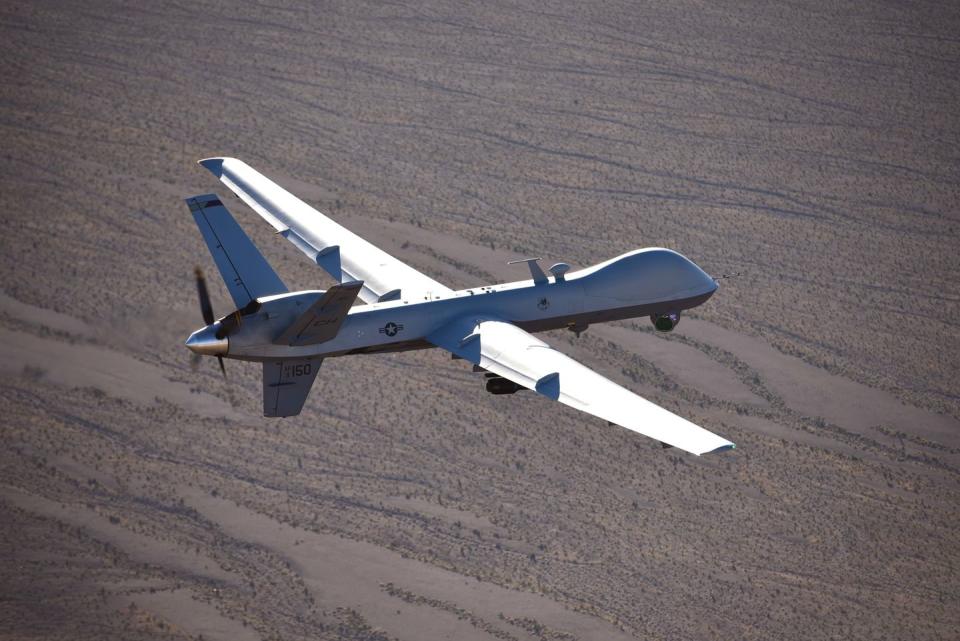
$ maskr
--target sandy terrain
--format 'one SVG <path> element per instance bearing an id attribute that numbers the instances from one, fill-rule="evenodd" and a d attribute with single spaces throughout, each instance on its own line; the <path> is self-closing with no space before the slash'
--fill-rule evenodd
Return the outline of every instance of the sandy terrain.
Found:
<path id="1" fill-rule="evenodd" d="M 0 639 L 491 639 L 537 641 L 640 639 L 955 639 L 960 628 L 960 260 L 960 118 L 960 10 L 947 3 L 483 3 L 334 3 L 271 3 L 7 3 L 0 7 L 0 199 L 5 223 L 0 245 Z M 530 394 L 494 398 L 462 362 L 435 351 L 327 360 L 301 417 L 276 422 L 260 418 L 260 371 L 254 365 L 229 362 L 226 382 L 210 359 L 193 372 L 181 341 L 200 324 L 191 268 L 205 268 L 219 314 L 232 307 L 182 198 L 216 190 L 291 288 L 325 287 L 331 282 L 194 162 L 211 154 L 241 157 L 380 246 L 454 288 L 525 277 L 509 260 L 532 254 L 582 267 L 645 244 L 676 248 L 716 275 L 741 272 L 667 337 L 641 319 L 543 338 L 641 394 L 737 442 L 724 456 L 688 457 Z"/>

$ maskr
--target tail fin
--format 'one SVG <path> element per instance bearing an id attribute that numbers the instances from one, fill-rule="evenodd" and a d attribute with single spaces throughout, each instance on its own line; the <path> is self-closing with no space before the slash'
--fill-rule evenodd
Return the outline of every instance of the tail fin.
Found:
<path id="1" fill-rule="evenodd" d="M 337 335 L 342 324 L 346 318 L 363 285 L 362 281 L 353 281 L 332 287 L 295 320 L 281 335 L 273 340 L 274 344 L 296 346 L 317 344 L 333 339 Z"/>
<path id="2" fill-rule="evenodd" d="M 229 291 L 238 309 L 244 307 L 253 299 L 262 296 L 288 292 L 287 288 L 216 195 L 206 194 L 185 199 Z"/>
<path id="3" fill-rule="evenodd" d="M 322 362 L 323 358 L 298 358 L 263 362 L 263 414 L 268 417 L 283 417 L 299 415 Z"/>

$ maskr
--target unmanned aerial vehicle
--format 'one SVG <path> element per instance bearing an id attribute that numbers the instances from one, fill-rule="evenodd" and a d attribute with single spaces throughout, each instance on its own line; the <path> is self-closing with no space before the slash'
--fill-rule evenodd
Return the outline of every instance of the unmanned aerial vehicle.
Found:
<path id="1" fill-rule="evenodd" d="M 564 263 L 554 264 L 546 274 L 535 259 L 526 259 L 532 278 L 523 281 L 453 290 L 391 256 L 325 216 L 242 161 L 234 158 L 210 158 L 199 162 L 338 283 L 326 290 L 289 291 L 215 194 L 188 197 L 187 202 L 237 309 L 216 321 L 202 274 L 196 273 L 204 326 L 189 337 L 185 345 L 197 355 L 217 356 L 223 369 L 223 358 L 262 362 L 264 416 L 279 417 L 299 415 L 324 358 L 348 355 L 371 354 L 438 347 L 467 362 L 485 375 L 485 389 L 496 395 L 528 390 L 669 445 L 698 455 L 733 448 L 735 444 L 644 399 L 558 351 L 532 334 L 565 327 L 579 333 L 591 324 L 638 317 L 649 317 L 658 331 L 670 331 L 678 324 L 681 311 L 701 305 L 717 291 L 717 282 L 685 256 L 665 248 L 639 249 L 574 272 Z"/>

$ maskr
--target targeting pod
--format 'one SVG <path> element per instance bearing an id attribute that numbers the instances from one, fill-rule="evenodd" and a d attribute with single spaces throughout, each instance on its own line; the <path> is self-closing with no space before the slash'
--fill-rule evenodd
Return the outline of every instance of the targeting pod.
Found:
<path id="1" fill-rule="evenodd" d="M 651 314 L 650 319 L 657 331 L 664 332 L 670 332 L 676 327 L 680 319 L 680 312 L 678 311 L 661 314 Z"/>

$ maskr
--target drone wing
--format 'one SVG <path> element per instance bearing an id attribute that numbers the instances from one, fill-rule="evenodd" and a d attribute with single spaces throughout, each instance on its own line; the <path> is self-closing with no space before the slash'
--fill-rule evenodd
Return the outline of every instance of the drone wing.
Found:
<path id="1" fill-rule="evenodd" d="M 208 158 L 200 162 L 295 246 L 340 282 L 363 281 L 363 286 L 358 298 L 368 303 L 400 299 L 411 300 L 423 300 L 452 291 L 447 287 L 391 256 L 335 222 L 290 193 L 242 161 L 234 158 Z"/>
<path id="2" fill-rule="evenodd" d="M 463 317 L 426 336 L 430 342 L 484 369 L 555 400 L 664 443 L 697 455 L 734 448 L 733 443 L 694 424 L 638 396 L 556 350 L 527 332 L 509 323 L 492 318 Z"/>

